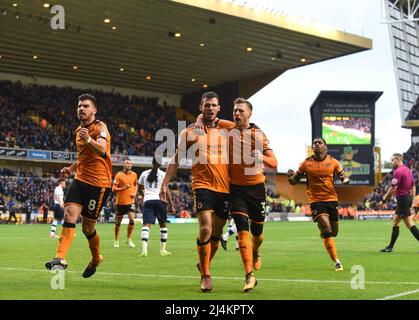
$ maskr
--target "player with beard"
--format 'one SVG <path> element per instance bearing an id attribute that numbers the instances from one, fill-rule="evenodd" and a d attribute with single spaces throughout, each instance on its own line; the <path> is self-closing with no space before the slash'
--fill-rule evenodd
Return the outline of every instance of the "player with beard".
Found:
<path id="1" fill-rule="evenodd" d="M 167 201 L 168 185 L 179 166 L 180 160 L 188 154 L 193 159 L 192 172 L 192 186 L 199 227 L 197 242 L 198 260 L 199 258 L 198 268 L 201 274 L 201 292 L 208 292 L 212 290 L 210 263 L 218 248 L 223 229 L 228 217 L 229 193 L 228 151 L 228 139 L 218 125 L 217 115 L 220 110 L 219 98 L 215 92 L 207 92 L 202 95 L 200 107 L 204 120 L 207 133 L 202 135 L 196 134 L 193 125 L 181 131 L 177 150 L 168 167 L 161 188 L 160 197 L 162 201 Z"/>
<path id="2" fill-rule="evenodd" d="M 60 172 L 67 177 L 75 172 L 76 174 L 67 191 L 64 201 L 65 212 L 64 221 L 55 258 L 45 264 L 47 269 L 58 268 L 65 269 L 68 265 L 65 259 L 68 250 L 74 238 L 75 226 L 80 214 L 82 217 L 82 230 L 88 241 L 92 258 L 82 275 L 85 278 L 91 277 L 96 271 L 97 266 L 104 260 L 100 252 L 100 239 L 95 227 L 98 217 L 107 198 L 111 191 L 112 175 L 112 168 L 110 148 L 110 135 L 105 123 L 96 119 L 97 105 L 95 97 L 89 94 L 84 94 L 78 97 L 77 115 L 81 125 L 76 129 L 77 161 L 69 167 L 64 167 Z"/>
<path id="3" fill-rule="evenodd" d="M 252 103 L 242 98 L 237 98 L 234 102 L 233 114 L 234 122 L 219 119 L 219 126 L 229 130 L 229 164 L 230 186 L 230 212 L 235 222 L 238 235 L 238 245 L 245 273 L 245 284 L 243 289 L 244 293 L 250 291 L 258 284 L 252 270 L 260 270 L 262 263 L 259 249 L 264 239 L 263 228 L 265 217 L 265 207 L 266 197 L 264 167 L 277 168 L 277 160 L 272 150 L 269 146 L 268 140 L 262 130 L 250 121 L 253 110 Z M 201 114 L 197 119 L 197 128 L 203 129 L 201 122 L 203 118 Z M 249 227 L 252 238 L 251 242 L 249 236 Z"/>
<path id="4" fill-rule="evenodd" d="M 128 213 L 129 223 L 127 229 L 127 238 L 126 242 L 129 247 L 134 248 L 135 244 L 132 240 L 132 236 L 135 224 L 135 199 L 138 189 L 137 174 L 132 170 L 132 162 L 129 158 L 124 160 L 123 169 L 116 174 L 112 187 L 112 191 L 116 193 L 116 212 L 114 232 L 115 236 L 114 247 L 119 248 L 119 236 L 121 223 L 124 215 Z"/>
<path id="5" fill-rule="evenodd" d="M 335 271 L 343 271 L 343 267 L 338 257 L 333 237 L 337 237 L 339 224 L 337 195 L 334 184 L 334 178 L 336 174 L 343 184 L 348 184 L 351 180 L 346 177 L 344 172 L 338 161 L 331 156 L 327 154 L 327 145 L 323 138 L 314 138 L 312 145 L 314 154 L 301 163 L 297 173 L 290 169 L 287 173 L 289 183 L 294 186 L 305 174 L 307 179 L 307 192 L 313 221 L 317 223 L 325 247 L 330 257 L 335 265 Z"/>

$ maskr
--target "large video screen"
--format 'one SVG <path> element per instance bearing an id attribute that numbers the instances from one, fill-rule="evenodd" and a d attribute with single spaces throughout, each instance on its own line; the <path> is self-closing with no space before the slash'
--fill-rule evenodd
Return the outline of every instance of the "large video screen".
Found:
<path id="1" fill-rule="evenodd" d="M 366 115 L 358 116 L 360 115 L 348 115 L 324 114 L 322 118 L 322 137 L 326 142 L 327 144 L 334 145 L 355 145 L 353 144 L 364 145 L 371 144 L 371 136 L 372 124 L 371 117 Z"/>

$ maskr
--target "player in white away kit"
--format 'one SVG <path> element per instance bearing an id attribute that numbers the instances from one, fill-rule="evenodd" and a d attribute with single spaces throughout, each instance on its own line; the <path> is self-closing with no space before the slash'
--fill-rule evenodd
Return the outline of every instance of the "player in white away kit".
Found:
<path id="1" fill-rule="evenodd" d="M 227 242 L 230 237 L 235 234 L 236 234 L 236 250 L 239 250 L 238 238 L 237 229 L 236 225 L 233 218 L 232 218 L 230 214 L 228 221 L 228 230 L 221 236 L 220 241 L 222 246 L 224 250 L 227 250 Z"/>
<path id="2" fill-rule="evenodd" d="M 159 196 L 163 180 L 165 176 L 165 172 L 159 169 L 161 163 L 154 156 L 153 161 L 153 168 L 145 171 L 141 175 L 138 181 L 138 184 L 143 195 L 143 224 L 141 236 L 142 238 L 142 251 L 141 256 L 146 257 L 148 254 L 148 242 L 150 229 L 151 225 L 154 225 L 157 217 L 160 227 L 160 254 L 164 256 L 172 254 L 166 250 L 166 246 L 168 235 L 168 231 L 166 223 L 167 219 L 167 213 L 166 203 L 160 200 L 160 196 Z M 168 192 L 168 200 L 173 213 L 175 212 L 172 201 L 170 196 L 170 192 Z"/>
<path id="3" fill-rule="evenodd" d="M 61 178 L 58 181 L 58 186 L 55 188 L 54 193 L 54 205 L 53 209 L 54 213 L 54 217 L 53 221 L 51 225 L 50 238 L 52 239 L 57 237 L 58 238 L 55 234 L 56 232 L 56 228 L 59 221 L 63 222 L 64 216 L 64 193 L 63 189 L 65 188 L 66 184 L 66 183 L 65 179 Z"/>

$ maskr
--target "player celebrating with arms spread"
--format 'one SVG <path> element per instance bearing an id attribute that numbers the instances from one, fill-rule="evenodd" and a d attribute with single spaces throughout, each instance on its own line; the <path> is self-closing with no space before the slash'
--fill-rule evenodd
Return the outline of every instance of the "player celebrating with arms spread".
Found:
<path id="1" fill-rule="evenodd" d="M 129 159 L 124 159 L 123 169 L 117 173 L 113 182 L 112 191 L 116 193 L 116 209 L 115 228 L 114 230 L 115 234 L 114 247 L 119 248 L 119 235 L 121 223 L 124 215 L 128 213 L 129 223 L 127 230 L 127 242 L 128 246 L 134 248 L 135 244 L 132 240 L 132 236 L 135 224 L 135 197 L 138 191 L 137 174 L 132 170 L 132 161 Z"/>
<path id="2" fill-rule="evenodd" d="M 55 258 L 45 264 L 47 270 L 57 266 L 65 269 L 67 265 L 65 258 L 68 250 L 74 238 L 75 225 L 80 215 L 82 216 L 82 231 L 88 240 L 92 258 L 83 273 L 84 278 L 91 277 L 96 271 L 97 266 L 104 260 L 100 253 L 100 238 L 95 229 L 96 222 L 111 190 L 112 174 L 112 167 L 110 149 L 110 136 L 106 124 L 96 119 L 97 105 L 95 97 L 89 94 L 82 94 L 78 99 L 77 115 L 81 125 L 76 129 L 77 161 L 72 165 L 61 170 L 64 175 L 68 176 L 75 172 L 76 174 L 67 191 L 64 202 L 65 210 L 64 224 L 60 236 Z"/>
<path id="3" fill-rule="evenodd" d="M 346 177 L 338 161 L 331 156 L 327 154 L 327 143 L 321 138 L 315 138 L 312 144 L 314 155 L 308 158 L 300 164 L 298 171 L 296 173 L 291 169 L 287 172 L 289 184 L 294 185 L 306 174 L 307 182 L 307 190 L 313 221 L 316 222 L 320 231 L 320 235 L 323 239 L 324 245 L 330 257 L 335 264 L 335 271 L 343 271 L 343 267 L 338 258 L 333 237 L 336 237 L 338 233 L 338 213 L 337 209 L 338 203 L 337 195 L 334 184 L 334 177 L 336 173 L 343 184 L 348 184 L 350 179 Z"/>

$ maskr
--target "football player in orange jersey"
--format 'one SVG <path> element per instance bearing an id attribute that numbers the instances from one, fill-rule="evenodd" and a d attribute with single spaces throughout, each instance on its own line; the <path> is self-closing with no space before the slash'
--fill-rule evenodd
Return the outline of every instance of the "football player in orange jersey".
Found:
<path id="1" fill-rule="evenodd" d="M 334 184 L 334 178 L 336 174 L 343 184 L 348 184 L 351 180 L 345 174 L 338 161 L 331 156 L 327 154 L 327 145 L 323 138 L 314 138 L 312 145 L 314 154 L 301 163 L 297 173 L 290 169 L 287 173 L 289 183 L 294 186 L 305 174 L 307 179 L 307 192 L 313 221 L 316 222 L 320 231 L 320 235 L 323 239 L 324 245 L 330 257 L 335 265 L 335 271 L 343 271 L 343 267 L 338 257 L 333 237 L 336 237 L 338 233 L 338 203 L 337 195 Z"/>
<path id="2" fill-rule="evenodd" d="M 135 244 L 132 240 L 132 236 L 135 224 L 135 197 L 138 191 L 137 174 L 132 170 L 132 161 L 128 158 L 124 160 L 123 169 L 116 174 L 112 187 L 112 191 L 116 193 L 116 208 L 115 227 L 114 232 L 115 234 L 114 247 L 119 248 L 119 233 L 122 219 L 125 214 L 128 214 L 129 220 L 129 224 L 127 230 L 127 242 L 128 246 L 134 248 Z"/>
<path id="3" fill-rule="evenodd" d="M 192 156 L 194 161 L 192 168 L 192 186 L 199 227 L 197 243 L 197 248 L 199 261 L 198 265 L 201 275 L 201 292 L 211 292 L 212 286 L 210 272 L 210 262 L 218 248 L 224 225 L 228 219 L 229 191 L 228 154 L 228 138 L 222 134 L 217 121 L 217 114 L 220 110 L 219 98 L 215 92 L 207 92 L 202 95 L 200 107 L 208 133 L 204 135 L 195 135 L 195 129 L 191 126 L 181 132 L 177 151 L 169 165 L 161 188 L 160 199 L 167 202 L 168 184 L 178 168 L 180 160 L 188 153 L 195 152 Z"/>
<path id="4" fill-rule="evenodd" d="M 263 226 L 265 218 L 265 207 L 266 197 L 264 167 L 277 168 L 277 160 L 272 150 L 269 146 L 267 138 L 261 129 L 249 121 L 252 115 L 253 107 L 250 102 L 242 98 L 237 98 L 234 102 L 233 114 L 234 122 L 219 119 L 219 126 L 229 130 L 229 160 L 231 217 L 232 215 L 237 229 L 239 249 L 245 272 L 245 281 L 244 292 L 250 291 L 258 284 L 252 270 L 260 270 L 262 264 L 259 250 L 263 241 Z M 202 116 L 197 118 L 197 125 L 200 129 Z M 252 242 L 249 238 L 249 228 L 252 235 Z"/>
<path id="5" fill-rule="evenodd" d="M 67 177 L 77 172 L 68 189 L 64 199 L 65 213 L 64 221 L 55 258 L 45 264 L 47 269 L 59 268 L 65 269 L 68 265 L 65 259 L 68 250 L 74 238 L 75 225 L 80 215 L 82 216 L 82 231 L 88 240 L 92 258 L 82 275 L 85 278 L 91 277 L 96 271 L 97 266 L 104 260 L 100 252 L 100 238 L 95 229 L 96 222 L 110 192 L 111 192 L 112 168 L 110 149 L 110 136 L 106 124 L 96 119 L 97 105 L 95 97 L 89 94 L 84 94 L 78 97 L 77 115 L 81 125 L 76 129 L 77 161 L 69 167 L 64 167 L 60 172 Z"/>

